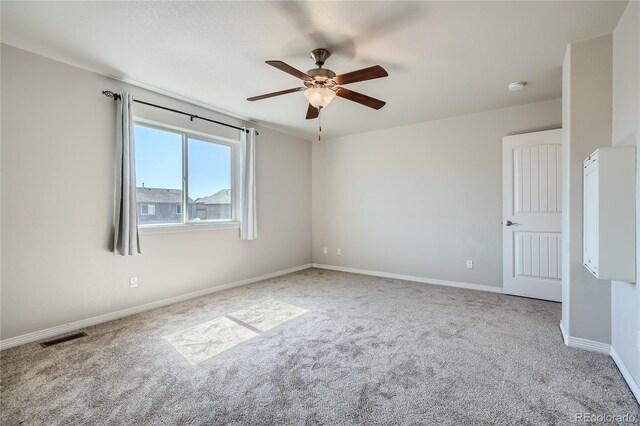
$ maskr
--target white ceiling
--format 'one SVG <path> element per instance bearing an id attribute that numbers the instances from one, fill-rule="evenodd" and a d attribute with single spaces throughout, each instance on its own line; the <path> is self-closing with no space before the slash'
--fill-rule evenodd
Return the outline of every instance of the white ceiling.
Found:
<path id="1" fill-rule="evenodd" d="M 627 2 L 517 2 L 404 2 L 392 1 L 370 2 L 25 2 L 1 1 L 1 37 L 5 43 L 124 80 L 138 82 L 310 139 L 316 138 L 317 122 L 304 120 L 307 104 L 302 92 L 250 103 L 246 97 L 299 86 L 299 80 L 263 63 L 267 59 L 280 59 L 303 71 L 315 67 L 308 55 L 313 48 L 328 47 L 334 55 L 324 65 L 339 74 L 379 63 L 389 71 L 389 77 L 347 86 L 352 89 L 388 102 L 379 112 L 337 97 L 323 112 L 323 133 L 326 138 L 561 97 L 561 67 L 566 44 L 611 33 Z M 530 82 L 522 92 L 507 92 L 507 84 L 520 79 Z"/>

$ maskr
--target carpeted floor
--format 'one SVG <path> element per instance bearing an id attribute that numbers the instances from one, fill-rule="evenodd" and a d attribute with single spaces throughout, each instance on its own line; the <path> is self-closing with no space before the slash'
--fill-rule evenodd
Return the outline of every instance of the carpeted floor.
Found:
<path id="1" fill-rule="evenodd" d="M 610 357 L 565 347 L 559 331 L 560 305 L 536 300 L 329 271 L 312 269 L 207 296 L 86 329 L 87 337 L 48 348 L 30 344 L 1 352 L 1 423 L 5 425 L 24 424 L 68 425 L 83 424 L 209 424 L 333 424 L 426 424 L 451 425 L 478 424 L 574 424 L 577 413 L 586 412 L 599 415 L 633 415 L 640 423 L 640 409 Z M 173 348 L 165 337 L 272 298 L 308 310 L 301 315 L 261 333 L 205 361 L 192 365 Z"/>

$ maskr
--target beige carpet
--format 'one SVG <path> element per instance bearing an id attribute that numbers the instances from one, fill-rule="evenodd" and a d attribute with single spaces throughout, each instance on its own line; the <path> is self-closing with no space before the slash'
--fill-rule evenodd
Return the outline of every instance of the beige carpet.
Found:
<path id="1" fill-rule="evenodd" d="M 311 269 L 84 329 L 89 336 L 48 348 L 30 344 L 1 352 L 0 421 L 3 425 L 148 424 L 197 424 L 201 425 L 282 424 L 426 424 L 574 424 L 577 414 L 586 412 L 598 415 L 632 415 L 640 423 L 640 408 L 609 356 L 567 348 L 563 343 L 558 328 L 560 304 L 495 294 Z M 189 361 L 171 342 L 172 337 L 187 345 L 194 338 L 200 355 Z M 234 343 L 221 351 L 208 348 L 208 340 Z M 237 332 L 223 338 L 219 326 L 227 333 L 237 326 Z M 282 319 L 273 317 L 272 310 L 280 308 Z"/>

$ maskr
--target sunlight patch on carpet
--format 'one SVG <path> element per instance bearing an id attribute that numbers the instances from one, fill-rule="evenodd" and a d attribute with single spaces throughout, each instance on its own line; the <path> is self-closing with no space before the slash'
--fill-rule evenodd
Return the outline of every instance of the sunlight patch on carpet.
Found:
<path id="1" fill-rule="evenodd" d="M 164 337 L 175 349 L 179 353 L 191 364 L 196 364 L 206 360 L 241 343 L 258 335 L 258 334 L 226 318 L 222 317 L 198 325 L 188 329 Z"/>
<path id="2" fill-rule="evenodd" d="M 307 310 L 290 304 L 273 299 L 270 299 L 230 314 L 228 315 L 261 331 L 266 331 L 295 318 L 307 312 Z"/>

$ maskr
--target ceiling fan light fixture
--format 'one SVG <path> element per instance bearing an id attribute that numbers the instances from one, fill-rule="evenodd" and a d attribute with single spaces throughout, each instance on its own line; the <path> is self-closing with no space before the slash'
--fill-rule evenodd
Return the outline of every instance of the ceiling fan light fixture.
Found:
<path id="1" fill-rule="evenodd" d="M 271 60 L 265 61 L 268 65 L 295 77 L 302 81 L 303 87 L 297 87 L 247 98 L 251 102 L 296 92 L 302 91 L 308 102 L 306 120 L 320 118 L 320 109 L 326 107 L 336 96 L 373 109 L 378 110 L 384 106 L 385 102 L 342 87 L 343 85 L 376 79 L 389 76 L 387 72 L 380 64 L 338 75 L 328 68 L 323 68 L 326 59 L 330 56 L 330 52 L 325 49 L 317 49 L 312 52 L 311 56 L 318 67 L 310 70 L 305 73 L 279 60 Z"/>
<path id="2" fill-rule="evenodd" d="M 334 91 L 325 87 L 315 87 L 307 89 L 303 92 L 310 104 L 317 108 L 322 107 L 326 107 L 333 99 L 337 95 Z"/>

